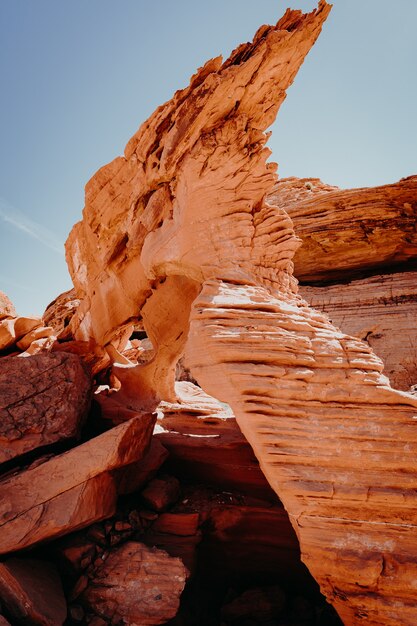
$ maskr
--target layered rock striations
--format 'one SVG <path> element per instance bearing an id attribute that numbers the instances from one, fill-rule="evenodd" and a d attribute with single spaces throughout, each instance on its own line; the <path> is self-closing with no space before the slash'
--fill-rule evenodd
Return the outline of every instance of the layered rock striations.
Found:
<path id="1" fill-rule="evenodd" d="M 294 256 L 295 274 L 302 283 L 345 281 L 349 279 L 361 278 L 369 272 L 383 274 L 388 271 L 404 271 L 411 263 L 415 264 L 417 256 L 417 207 L 416 203 L 417 185 L 417 176 L 410 176 L 394 184 L 371 188 L 350 189 L 346 190 L 323 184 L 319 179 L 302 179 L 290 178 L 279 181 L 268 196 L 268 201 L 283 208 L 293 220 L 296 232 L 303 243 Z"/>
<path id="2" fill-rule="evenodd" d="M 283 179 L 277 182 L 268 200 L 285 209 L 292 217 L 297 235 L 301 237 L 303 244 L 295 256 L 295 274 L 301 283 L 300 292 L 310 305 L 326 313 L 334 323 L 346 333 L 366 341 L 385 364 L 385 373 L 394 387 L 407 390 L 417 383 L 416 323 L 417 305 L 416 269 L 417 255 L 417 176 L 410 176 L 394 184 L 373 188 L 343 190 L 323 184 L 319 179 Z"/>
<path id="3" fill-rule="evenodd" d="M 318 10 L 306 15 L 289 10 L 275 27 L 261 27 L 252 43 L 240 46 L 223 65 L 220 58 L 210 61 L 192 78 L 190 86 L 157 110 L 128 143 L 124 155 L 103 168 L 87 184 L 83 220 L 74 227 L 67 243 L 67 258 L 80 304 L 69 325 L 77 340 L 95 342 L 120 364 L 113 369 L 122 386 L 117 396 L 132 410 L 153 410 L 160 399 L 175 402 L 175 365 L 185 351 L 186 366 L 205 391 L 231 406 L 241 429 L 253 448 L 268 481 L 284 503 L 300 542 L 302 557 L 346 624 L 415 624 L 417 617 L 414 581 L 416 573 L 415 516 L 417 476 L 415 467 L 417 399 L 390 388 L 379 360 L 367 344 L 340 331 L 298 295 L 292 260 L 300 244 L 285 208 L 264 201 L 276 181 L 275 166 L 267 163 L 266 129 L 271 124 L 304 57 L 316 39 L 331 7 L 321 0 Z M 140 318 L 156 352 L 149 362 L 132 366 L 120 355 Z M 410 245 L 400 237 L 383 262 L 406 259 Z M 323 189 L 323 198 L 335 192 Z"/>

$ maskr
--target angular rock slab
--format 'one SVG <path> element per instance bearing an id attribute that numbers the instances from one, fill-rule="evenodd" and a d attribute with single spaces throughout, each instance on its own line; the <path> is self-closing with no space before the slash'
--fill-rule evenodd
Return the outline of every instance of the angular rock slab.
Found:
<path id="1" fill-rule="evenodd" d="M 9 614 L 20 624 L 29 624 L 33 626 L 63 626 L 67 616 L 67 607 L 59 575 L 54 566 L 47 562 L 31 559 L 12 558 L 0 564 L 0 601 L 6 607 Z"/>
<path id="2" fill-rule="evenodd" d="M 0 555 L 25 548 L 45 540 L 64 535 L 112 515 L 115 511 L 117 496 L 115 484 L 110 472 L 115 469 L 139 460 L 146 452 L 152 432 L 155 418 L 151 414 L 132 419 L 87 442 L 38 466 L 7 478 L 0 482 Z"/>
<path id="3" fill-rule="evenodd" d="M 91 375 L 77 356 L 65 353 L 46 353 L 25 358 L 7 357 L 0 359 L 0 464 L 37 448 L 70 438 L 77 437 L 90 405 L 92 385 Z"/>
<path id="4" fill-rule="evenodd" d="M 110 553 L 107 559 L 96 569 L 94 577 L 84 594 L 85 600 L 97 614 L 118 624 L 119 620 L 131 626 L 150 626 L 164 623 L 175 616 L 178 610 L 180 598 L 188 575 L 187 570 L 180 559 L 169 556 L 166 552 L 134 542 L 129 542 Z"/>

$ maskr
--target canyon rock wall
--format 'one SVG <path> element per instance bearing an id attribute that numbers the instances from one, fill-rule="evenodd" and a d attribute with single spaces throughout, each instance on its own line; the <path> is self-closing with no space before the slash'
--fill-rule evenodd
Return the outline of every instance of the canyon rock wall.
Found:
<path id="1" fill-rule="evenodd" d="M 417 331 L 415 322 L 417 313 L 417 273 L 417 176 L 410 176 L 394 184 L 372 188 L 343 190 L 323 184 L 319 179 L 303 179 L 291 178 L 279 180 L 267 199 L 287 211 L 293 220 L 296 233 L 304 242 L 295 255 L 295 274 L 300 281 L 300 292 L 310 305 L 326 313 L 335 325 L 346 333 L 366 341 L 384 362 L 384 372 L 397 389 L 408 390 L 417 383 Z"/>
<path id="2" fill-rule="evenodd" d="M 414 581 L 417 574 L 415 541 L 416 503 L 417 399 L 390 388 L 381 363 L 367 344 L 336 329 L 324 315 L 310 308 L 297 293 L 297 282 L 293 276 L 293 257 L 300 244 L 285 208 L 264 201 L 276 181 L 275 166 L 267 162 L 266 129 L 270 126 L 305 55 L 316 39 L 331 7 L 323 0 L 311 14 L 288 11 L 275 27 L 260 27 L 252 43 L 240 46 L 223 65 L 220 58 L 209 61 L 192 79 L 190 86 L 157 110 L 128 143 L 124 155 L 103 168 L 87 184 L 83 220 L 74 227 L 67 243 L 67 259 L 80 303 L 70 322 L 71 332 L 78 341 L 94 342 L 109 353 L 122 388 L 116 395 L 130 410 L 153 410 L 160 399 L 175 403 L 175 367 L 185 351 L 185 365 L 204 390 L 232 407 L 241 430 L 253 448 L 268 481 L 285 505 L 300 542 L 302 558 L 346 624 L 415 625 L 417 618 Z M 141 318 L 156 353 L 148 363 L 131 366 L 121 352 Z"/>

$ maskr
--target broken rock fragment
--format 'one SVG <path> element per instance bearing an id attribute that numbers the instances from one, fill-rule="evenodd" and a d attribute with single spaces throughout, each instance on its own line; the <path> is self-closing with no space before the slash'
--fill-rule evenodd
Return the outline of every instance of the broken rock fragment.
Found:
<path id="1" fill-rule="evenodd" d="M 128 542 L 111 552 L 107 558 L 96 568 L 95 573 L 84 595 L 85 601 L 96 614 L 115 624 L 121 622 L 130 626 L 150 626 L 164 623 L 176 615 L 179 605 L 179 601 L 188 575 L 185 567 L 179 558 L 171 557 L 164 551 L 149 547 L 137 542 Z"/>
<path id="2" fill-rule="evenodd" d="M 92 383 L 90 374 L 77 356 L 64 353 L 44 353 L 25 358 L 5 357 L 0 360 L 0 463 L 10 460 L 31 450 L 70 438 L 74 438 L 78 436 L 90 404 Z"/>
<path id="3" fill-rule="evenodd" d="M 91 440 L 63 454 L 54 457 L 42 464 L 4 479 L 0 484 L 0 554 L 18 550 L 51 538 L 60 536 L 89 525 L 96 521 L 110 516 L 114 513 L 117 496 L 114 480 L 110 474 L 112 470 L 140 459 L 146 453 L 154 423 L 154 415 L 143 415 L 114 428 Z"/>

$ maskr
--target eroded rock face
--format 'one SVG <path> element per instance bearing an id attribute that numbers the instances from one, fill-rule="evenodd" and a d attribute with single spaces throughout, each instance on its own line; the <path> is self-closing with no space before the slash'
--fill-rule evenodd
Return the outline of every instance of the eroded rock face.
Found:
<path id="1" fill-rule="evenodd" d="M 44 353 L 25 358 L 5 357 L 0 360 L 0 464 L 34 449 L 70 438 L 77 438 L 90 405 L 92 384 L 90 374 L 77 356 L 63 353 Z"/>
<path id="2" fill-rule="evenodd" d="M 42 317 L 46 325 L 53 328 L 55 335 L 59 338 L 65 337 L 68 333 L 70 321 L 79 304 L 79 300 L 76 296 L 75 290 L 71 289 L 61 294 L 48 305 Z"/>
<path id="3" fill-rule="evenodd" d="M 294 255 L 295 274 L 301 282 L 333 281 L 360 278 L 362 273 L 373 269 L 382 274 L 388 268 L 398 267 L 406 270 L 405 263 L 417 259 L 417 176 L 411 176 L 401 180 L 397 183 L 378 187 L 343 190 L 323 184 L 319 179 L 284 179 L 278 182 L 268 196 L 268 201 L 285 209 L 293 220 L 296 233 L 304 243 Z"/>
<path id="4" fill-rule="evenodd" d="M 0 291 L 0 320 L 9 317 L 16 317 L 16 311 L 13 304 L 6 294 Z"/>
<path id="5" fill-rule="evenodd" d="M 365 341 L 384 362 L 384 372 L 389 378 L 392 386 L 399 389 L 408 390 L 417 383 L 417 272 L 411 272 L 377 275 L 361 280 L 357 280 L 346 283 L 323 286 L 300 286 L 300 292 L 310 305 L 326 313 L 335 325 L 347 333 Z"/>
<path id="6" fill-rule="evenodd" d="M 117 624 L 120 620 L 131 626 L 148 626 L 162 624 L 175 616 L 179 606 L 179 599 L 187 578 L 187 571 L 180 559 L 169 556 L 166 552 L 154 548 L 150 548 L 138 542 L 128 542 L 116 550 L 112 551 L 106 560 L 97 568 L 91 584 L 84 593 L 84 597 L 89 606 L 99 615 Z"/>
<path id="7" fill-rule="evenodd" d="M 271 123 L 304 57 L 316 39 L 331 7 L 321 0 L 318 10 L 306 15 L 289 10 L 275 27 L 260 27 L 253 43 L 240 46 L 222 66 L 220 58 L 210 61 L 192 78 L 191 85 L 154 113 L 127 145 L 125 154 L 100 170 L 88 183 L 83 221 L 75 226 L 67 243 L 67 256 L 80 304 L 70 324 L 77 340 L 95 341 L 117 359 L 140 315 L 156 353 L 148 364 L 114 368 L 122 386 L 119 393 L 133 410 L 153 409 L 161 399 L 175 403 L 174 375 L 176 363 L 185 350 L 185 366 L 206 392 L 231 406 L 242 431 L 250 443 L 269 482 L 284 503 L 300 541 L 302 557 L 346 624 L 367 623 L 388 626 L 417 623 L 414 580 L 417 575 L 415 537 L 417 432 L 414 421 L 417 399 L 390 388 L 381 363 L 368 345 L 337 330 L 324 315 L 313 310 L 297 294 L 292 258 L 300 243 L 286 210 L 264 202 L 276 182 L 275 167 L 267 162 L 266 129 Z M 407 258 L 408 243 L 397 252 L 389 251 L 384 261 Z M 323 190 L 323 199 L 339 192 Z"/>

